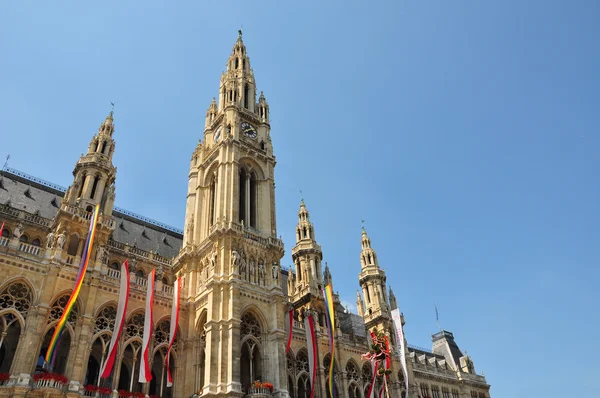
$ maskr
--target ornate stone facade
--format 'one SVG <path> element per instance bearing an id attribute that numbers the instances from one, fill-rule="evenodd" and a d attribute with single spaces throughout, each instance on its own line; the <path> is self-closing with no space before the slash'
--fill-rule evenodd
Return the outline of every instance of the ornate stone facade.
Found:
<path id="1" fill-rule="evenodd" d="M 258 97 L 254 75 L 240 32 L 220 82 L 219 95 L 208 108 L 203 139 L 191 156 L 184 230 L 180 230 L 115 207 L 115 182 L 117 170 L 111 162 L 115 148 L 113 113 L 109 114 L 74 168 L 72 185 L 66 189 L 11 169 L 4 169 L 0 178 L 0 220 L 7 223 L 0 240 L 0 373 L 10 374 L 10 380 L 0 381 L 0 396 L 83 396 L 83 385 L 102 385 L 116 391 L 121 389 L 166 397 L 189 397 L 195 394 L 214 397 L 241 397 L 252 393 L 248 386 L 257 379 L 273 383 L 275 397 L 307 397 L 310 387 L 303 316 L 315 316 L 318 345 L 318 375 L 315 387 L 317 397 L 328 397 L 327 369 L 331 361 L 321 289 L 335 281 L 316 240 L 315 229 L 304 201 L 300 204 L 292 270 L 281 270 L 284 244 L 277 236 L 274 183 L 275 158 L 271 138 L 269 106 L 262 91 Z M 371 364 L 360 357 L 368 350 L 367 329 L 390 332 L 395 345 L 390 311 L 398 306 L 365 229 L 362 233 L 357 301 L 359 315 L 349 313 L 334 296 L 336 315 L 335 396 L 363 398 L 372 382 Z M 408 362 L 410 397 L 457 398 L 489 397 L 489 386 L 483 376 L 476 374 L 471 358 L 461 353 L 451 333 L 444 331 L 433 335 L 433 350 L 409 347 Z M 81 258 L 92 207 L 99 203 L 103 211 L 85 282 L 56 351 L 52 369 L 70 379 L 66 386 L 33 383 L 33 375 L 42 371 L 42 357 L 72 289 Z M 131 295 L 112 378 L 98 381 L 98 373 L 106 355 L 116 314 L 121 262 L 130 260 Z M 153 382 L 138 384 L 147 274 L 157 268 L 151 362 Z M 172 362 L 175 386 L 167 388 L 164 358 L 168 342 L 174 279 L 182 279 L 180 324 Z M 403 375 L 398 356 L 394 354 L 389 388 L 392 397 L 405 397 Z M 295 309 L 293 348 L 285 354 L 287 308 Z"/>

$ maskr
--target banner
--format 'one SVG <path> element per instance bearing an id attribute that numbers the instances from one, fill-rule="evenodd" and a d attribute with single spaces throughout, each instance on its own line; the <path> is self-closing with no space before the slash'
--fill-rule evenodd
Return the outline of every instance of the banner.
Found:
<path id="1" fill-rule="evenodd" d="M 409 384 L 408 373 L 406 365 L 406 351 L 405 342 L 401 319 L 400 313 L 400 309 L 394 309 L 391 313 L 394 324 L 396 331 L 397 341 L 397 345 L 401 363 L 404 375 L 406 392 L 406 396 L 409 397 Z"/>
<path id="2" fill-rule="evenodd" d="M 118 342 L 124 325 L 126 321 L 126 313 L 129 296 L 130 282 L 130 277 L 128 265 L 128 259 L 121 266 L 121 273 L 120 290 L 114 329 L 112 335 L 108 351 L 108 355 L 106 360 L 103 365 L 100 373 L 102 378 L 106 378 L 110 376 L 115 359 L 117 351 Z"/>
<path id="3" fill-rule="evenodd" d="M 294 314 L 294 310 L 293 308 L 289 310 L 288 314 L 289 324 L 288 333 L 288 337 L 286 347 L 286 353 L 288 353 L 291 347 L 292 340 L 293 334 L 293 323 L 294 317 L 293 319 Z"/>
<path id="4" fill-rule="evenodd" d="M 59 338 L 66 324 L 68 318 L 75 304 L 81 289 L 91 254 L 95 235 L 97 222 L 99 217 L 99 205 L 96 205 L 92 213 L 87 237 L 82 254 L 78 275 L 77 275 L 74 288 L 61 316 L 56 326 L 48 347 L 45 359 L 46 364 L 50 364 L 53 357 L 53 353 L 56 347 Z"/>
<path id="5" fill-rule="evenodd" d="M 179 317 L 180 293 L 180 288 L 181 280 L 182 279 L 178 278 L 175 283 L 174 288 L 172 309 L 170 325 L 170 340 L 169 345 L 166 356 L 166 360 L 165 365 L 167 369 L 167 387 L 171 387 L 173 384 L 173 380 L 171 372 L 169 363 L 170 357 L 170 353 L 176 337 L 178 327 Z"/>
<path id="6" fill-rule="evenodd" d="M 150 342 L 153 332 L 153 304 L 154 298 L 155 276 L 156 269 L 153 269 L 148 276 L 146 301 L 142 349 L 141 362 L 138 381 L 141 383 L 146 383 L 152 381 L 152 375 L 150 367 L 150 360 L 149 356 Z"/>
<path id="7" fill-rule="evenodd" d="M 329 389 L 331 398 L 335 397 L 334 390 L 335 386 L 333 373 L 334 369 L 335 345 L 335 313 L 333 303 L 333 294 L 331 285 L 327 285 L 323 291 L 324 298 L 325 302 L 325 309 L 327 325 L 329 334 L 329 338 L 331 358 L 329 373 Z"/>
<path id="8" fill-rule="evenodd" d="M 304 320 L 305 324 L 306 337 L 307 341 L 307 346 L 309 357 L 309 366 L 311 386 L 311 391 L 310 398 L 314 398 L 315 384 L 316 374 L 318 361 L 317 354 L 317 344 L 314 325 L 314 320 L 313 315 L 309 313 L 311 315 L 306 315 Z"/>

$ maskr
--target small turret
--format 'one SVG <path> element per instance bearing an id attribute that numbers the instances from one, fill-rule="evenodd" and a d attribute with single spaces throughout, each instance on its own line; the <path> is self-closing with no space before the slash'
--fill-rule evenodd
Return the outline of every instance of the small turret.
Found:
<path id="1" fill-rule="evenodd" d="M 269 123 L 269 106 L 266 100 L 263 92 L 261 91 L 259 99 L 257 106 L 257 111 L 259 117 L 263 123 Z"/>
<path id="2" fill-rule="evenodd" d="M 360 294 L 360 291 L 357 291 L 357 302 L 356 300 L 357 307 L 357 311 L 359 316 L 363 317 L 364 315 L 364 304 Z"/>
<path id="3" fill-rule="evenodd" d="M 392 289 L 390 285 L 389 292 L 389 297 L 391 311 L 392 310 L 398 309 L 397 301 Z"/>
<path id="4" fill-rule="evenodd" d="M 360 256 L 361 264 L 361 271 L 359 275 L 359 282 L 362 288 L 366 306 L 364 316 L 365 323 L 368 328 L 375 326 L 380 330 L 388 330 L 391 320 L 390 306 L 388 302 L 385 271 L 379 268 L 377 256 L 371 245 L 371 241 L 363 225 L 361 240 L 361 252 Z"/>
<path id="5" fill-rule="evenodd" d="M 333 287 L 332 276 L 328 266 L 327 261 L 326 264 L 324 274 L 324 280 L 325 286 L 330 285 Z"/>
<path id="6" fill-rule="evenodd" d="M 218 111 L 216 100 L 213 96 L 212 101 L 207 110 L 206 116 L 205 127 L 205 128 L 209 128 L 212 124 L 213 122 L 216 118 Z"/>

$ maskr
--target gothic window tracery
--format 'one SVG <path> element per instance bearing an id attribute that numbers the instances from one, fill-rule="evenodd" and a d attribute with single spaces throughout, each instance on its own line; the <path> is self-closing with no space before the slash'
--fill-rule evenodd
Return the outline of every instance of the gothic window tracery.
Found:
<path id="1" fill-rule="evenodd" d="M 251 312 L 247 312 L 242 316 L 241 331 L 240 335 L 243 342 L 241 349 L 240 365 L 242 386 L 246 390 L 252 381 L 257 380 L 262 378 L 262 355 L 260 343 L 262 333 L 260 325 L 255 315 Z"/>
<path id="2" fill-rule="evenodd" d="M 32 293 L 28 286 L 22 282 L 14 282 L 5 288 L 0 295 L 0 310 L 13 309 L 21 314 L 25 318 L 31 306 L 32 300 Z"/>
<path id="3" fill-rule="evenodd" d="M 144 314 L 140 313 L 136 313 L 130 318 L 125 327 L 125 341 L 133 337 L 137 337 L 142 338 L 143 336 L 144 322 Z"/>
<path id="4" fill-rule="evenodd" d="M 309 371 L 309 364 L 308 355 L 306 351 L 304 350 L 300 350 L 296 358 L 296 369 L 297 373 L 303 372 L 303 371 L 308 373 Z"/>
<path id="5" fill-rule="evenodd" d="M 250 312 L 246 312 L 242 318 L 241 333 L 241 337 L 243 338 L 250 335 L 255 337 L 260 340 L 261 336 L 261 330 L 260 325 L 256 317 Z"/>
<path id="6" fill-rule="evenodd" d="M 95 321 L 95 325 L 94 334 L 104 331 L 113 332 L 116 318 L 116 313 L 117 309 L 113 306 L 106 306 L 100 311 L 96 317 Z"/>
<path id="7" fill-rule="evenodd" d="M 70 294 L 65 294 L 54 301 L 51 307 L 49 315 L 50 317 L 50 322 L 57 321 L 60 319 L 63 313 L 70 296 Z M 77 320 L 78 316 L 79 309 L 77 303 L 72 309 L 67 320 L 67 323 L 74 327 Z"/>
<path id="8" fill-rule="evenodd" d="M 349 381 L 358 381 L 360 380 L 360 376 L 356 365 L 353 361 L 349 360 L 346 366 L 346 370 L 347 376 Z"/>

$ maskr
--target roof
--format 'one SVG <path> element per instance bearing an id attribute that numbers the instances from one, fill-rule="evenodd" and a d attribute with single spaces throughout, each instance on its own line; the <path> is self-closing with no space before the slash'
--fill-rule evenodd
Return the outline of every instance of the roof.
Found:
<path id="1" fill-rule="evenodd" d="M 14 208 L 38 215 L 44 218 L 53 219 L 57 213 L 66 188 L 43 180 L 14 169 L 6 167 L 2 171 L 0 178 L 0 203 L 9 205 Z M 177 255 L 182 245 L 183 231 L 121 208 L 115 207 L 113 213 L 116 220 L 116 228 L 113 234 L 113 239 L 118 242 L 136 247 L 142 250 L 155 252 L 164 257 L 173 257 Z"/>

